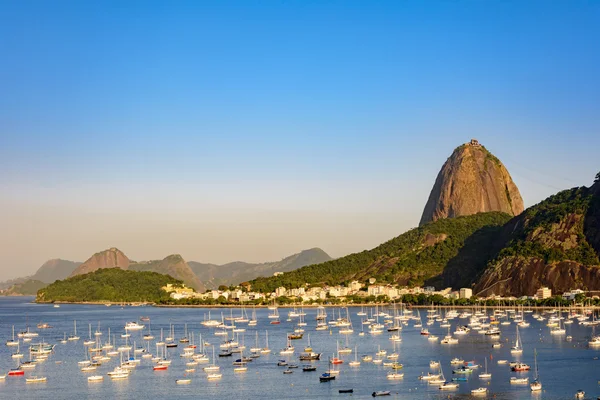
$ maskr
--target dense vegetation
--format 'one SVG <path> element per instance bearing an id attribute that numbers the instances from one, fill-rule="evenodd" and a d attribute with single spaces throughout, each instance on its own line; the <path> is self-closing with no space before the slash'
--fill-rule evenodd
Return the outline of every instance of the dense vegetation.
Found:
<path id="1" fill-rule="evenodd" d="M 501 226 L 511 218 L 506 213 L 491 212 L 435 221 L 409 231 L 373 249 L 353 254 L 331 261 L 301 268 L 276 277 L 258 278 L 250 282 L 254 291 L 270 292 L 281 286 L 288 288 L 300 287 L 307 283 L 313 285 L 334 285 L 355 280 L 363 281 L 374 277 L 379 282 L 397 283 L 411 286 L 423 284 L 427 280 L 439 275 L 450 260 L 456 256 L 466 240 L 475 232 L 487 226 Z"/>
<path id="2" fill-rule="evenodd" d="M 469 299 L 450 299 L 438 294 L 432 295 L 422 294 L 406 294 L 399 298 L 394 300 L 395 304 L 402 303 L 408 306 L 429 306 L 433 305 L 452 306 L 468 306 L 475 305 L 498 306 L 520 305 L 554 307 L 558 306 L 567 307 L 584 302 L 591 305 L 600 305 L 600 299 L 587 298 L 582 294 L 578 294 L 574 300 L 565 299 L 561 296 L 556 296 L 545 299 L 522 298 L 513 300 L 483 299 L 474 296 Z M 281 306 L 302 305 L 349 305 L 372 304 L 387 304 L 391 303 L 390 299 L 386 296 L 348 296 L 344 298 L 329 298 L 322 300 L 309 301 L 303 302 L 300 298 L 278 297 L 277 304 Z M 217 306 L 240 306 L 239 302 L 222 298 L 216 299 L 207 299 L 189 298 L 177 300 L 171 299 L 162 303 L 171 305 L 196 306 L 208 305 Z M 263 299 L 243 304 L 250 305 L 265 306 L 273 303 Z"/>
<path id="3" fill-rule="evenodd" d="M 595 207 L 595 201 L 588 188 L 582 187 L 559 192 L 538 204 L 526 210 L 520 217 L 522 222 L 516 231 L 512 232 L 512 238 L 506 247 L 501 250 L 498 257 L 500 259 L 514 256 L 542 258 L 547 263 L 568 260 L 577 262 L 586 265 L 599 265 L 600 261 L 594 249 L 586 239 L 584 232 L 584 219 L 590 210 L 590 206 Z M 566 246 L 564 240 L 571 235 L 575 235 L 577 239 L 576 246 Z M 573 215 L 581 216 L 570 225 L 565 223 L 565 219 Z M 562 222 L 564 226 L 559 226 Z"/>
<path id="4" fill-rule="evenodd" d="M 124 270 L 117 268 L 103 268 L 90 273 L 75 276 L 61 281 L 57 281 L 38 291 L 37 296 L 37 302 L 52 302 L 56 301 L 79 302 L 157 302 L 166 301 L 170 295 L 161 289 L 166 284 L 182 285 L 182 282 L 171 277 L 153 272 L 140 272 Z"/>

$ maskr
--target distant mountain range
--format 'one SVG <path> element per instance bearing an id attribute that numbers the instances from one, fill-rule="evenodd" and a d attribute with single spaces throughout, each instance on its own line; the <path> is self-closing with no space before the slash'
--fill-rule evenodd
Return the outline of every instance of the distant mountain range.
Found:
<path id="1" fill-rule="evenodd" d="M 43 264 L 34 275 L 0 283 L 0 292 L 5 295 L 33 295 L 41 288 L 55 281 L 84 274 L 106 268 L 116 268 L 135 271 L 149 271 L 169 275 L 176 279 L 183 281 L 186 285 L 200 291 L 215 288 L 221 285 L 232 285 L 261 276 L 270 276 L 275 272 L 287 272 L 311 264 L 332 260 L 323 250 L 316 248 L 305 250 L 276 262 L 258 263 L 234 262 L 222 265 L 193 262 L 186 262 L 181 255 L 176 254 L 168 256 L 162 260 L 154 260 L 137 262 L 129 259 L 123 252 L 116 248 L 112 248 L 96 253 L 83 263 L 57 259 L 50 260 Z"/>
<path id="2" fill-rule="evenodd" d="M 198 278 L 205 284 L 207 288 L 215 288 L 220 285 L 224 285 L 228 286 L 251 280 L 261 276 L 266 277 L 271 276 L 276 272 L 289 272 L 307 265 L 316 264 L 328 261 L 332 259 L 326 252 L 319 248 L 312 248 L 290 256 L 285 258 L 280 261 L 263 263 L 248 263 L 239 261 L 221 265 L 211 264 L 205 264 L 192 261 L 188 263 Z"/>

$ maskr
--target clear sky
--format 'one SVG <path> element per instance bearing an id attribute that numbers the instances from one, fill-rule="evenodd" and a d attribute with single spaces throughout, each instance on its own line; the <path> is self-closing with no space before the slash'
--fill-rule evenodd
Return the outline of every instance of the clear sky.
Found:
<path id="1" fill-rule="evenodd" d="M 51 1 L 3 0 L 0 9 L 0 280 L 33 272 L 49 257 L 83 261 L 95 252 L 114 246 L 136 260 L 161 258 L 176 252 L 188 260 L 211 262 L 275 260 L 316 245 L 335 257 L 372 247 L 417 225 L 438 169 L 456 146 L 476 137 L 507 165 L 528 207 L 561 189 L 590 184 L 600 168 L 600 1 L 289 1 Z"/>

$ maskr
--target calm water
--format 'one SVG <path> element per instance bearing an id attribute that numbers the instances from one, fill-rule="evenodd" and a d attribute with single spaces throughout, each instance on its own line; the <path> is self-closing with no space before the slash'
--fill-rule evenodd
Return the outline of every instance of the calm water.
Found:
<path id="1" fill-rule="evenodd" d="M 258 327 L 247 327 L 244 338 L 247 349 L 254 346 L 255 332 L 259 332 L 259 346 L 264 347 L 265 330 L 269 330 L 269 345 L 274 354 L 262 356 L 249 364 L 247 373 L 234 373 L 232 363 L 236 356 L 216 359 L 224 377 L 217 381 L 208 381 L 200 363 L 195 372 L 187 375 L 192 379 L 191 385 L 176 385 L 175 380 L 184 376 L 187 358 L 180 358 L 183 345 L 168 351 L 173 362 L 167 371 L 152 371 L 152 361 L 144 359 L 127 380 L 112 381 L 106 374 L 118 364 L 118 356 L 92 373 L 80 372 L 77 362 L 85 358 L 83 342 L 88 336 L 88 323 L 94 332 L 100 322 L 103 344 L 107 339 L 107 328 L 117 335 L 117 346 L 123 342 L 120 336 L 127 321 L 139 321 L 139 316 L 149 316 L 152 333 L 158 340 L 162 327 L 167 334 L 170 322 L 175 324 L 175 338 L 184 337 L 184 323 L 188 324 L 188 331 L 217 346 L 223 338 L 213 334 L 214 329 L 200 325 L 208 309 L 172 309 L 148 307 L 112 307 L 84 305 L 62 305 L 58 308 L 30 303 L 31 298 L 0 298 L 0 374 L 17 365 L 10 355 L 16 349 L 3 344 L 11 336 L 12 324 L 17 332 L 29 326 L 41 335 L 30 343 L 38 342 L 40 338 L 50 343 L 57 343 L 54 352 L 46 362 L 38 364 L 35 370 L 25 374 L 47 376 L 47 383 L 26 384 L 24 377 L 8 377 L 0 383 L 0 398 L 79 399 L 216 398 L 256 399 L 273 398 L 316 399 L 349 397 L 338 393 L 339 388 L 354 388 L 353 398 L 370 398 L 374 390 L 391 390 L 392 398 L 413 399 L 472 398 L 469 390 L 482 386 L 489 388 L 489 394 L 477 398 L 500 399 L 572 399 L 577 389 L 585 390 L 589 399 L 600 394 L 598 371 L 600 351 L 588 348 L 587 344 L 593 328 L 574 324 L 566 326 L 567 334 L 573 336 L 573 342 L 565 342 L 565 336 L 553 337 L 544 322 L 538 322 L 526 313 L 530 327 L 520 329 L 524 352 L 520 357 L 511 356 L 509 349 L 515 337 L 515 325 L 501 326 L 503 347 L 497 350 L 491 347 L 492 339 L 474 331 L 459 338 L 460 344 L 450 346 L 428 341 L 411 323 L 401 331 L 402 341 L 396 345 L 405 374 L 403 380 L 391 381 L 385 377 L 390 368 L 363 362 L 360 367 L 338 366 L 341 372 L 335 381 L 320 384 L 318 377 L 328 366 L 327 357 L 336 351 L 336 339 L 345 346 L 346 336 L 337 334 L 337 328 L 327 331 L 314 331 L 317 309 L 305 309 L 307 326 L 304 339 L 293 341 L 297 354 L 289 358 L 301 366 L 296 356 L 304 349 L 308 332 L 315 352 L 323 352 L 323 359 L 315 363 L 318 372 L 303 372 L 300 367 L 290 375 L 281 374 L 285 368 L 275 365 L 282 357 L 277 352 L 285 346 L 286 334 L 294 329 L 294 323 L 284 321 L 288 309 L 279 309 L 283 320 L 279 326 L 269 324 L 267 309 L 257 309 Z M 429 360 L 440 360 L 447 379 L 452 377 L 451 360 L 454 356 L 484 364 L 484 357 L 492 355 L 492 361 L 487 364 L 493 378 L 488 382 L 480 381 L 477 370 L 456 391 L 440 393 L 438 388 L 418 379 L 419 374 L 430 371 Z M 374 355 L 379 346 L 391 353 L 394 347 L 388 332 L 373 336 L 368 333 L 360 338 L 361 317 L 356 316 L 357 309 L 350 308 L 355 333 L 348 336 L 349 347 L 357 346 L 359 359 L 364 354 Z M 524 361 L 532 366 L 532 372 L 519 374 L 533 378 L 533 349 L 538 351 L 538 362 L 543 389 L 543 393 L 531 394 L 528 385 L 510 385 L 509 378 L 518 375 L 510 371 L 509 365 L 498 365 L 496 361 L 502 359 Z M 60 338 L 73 332 L 73 320 L 77 320 L 79 341 L 60 344 Z M 437 324 L 428 328 L 431 333 L 443 337 L 448 331 Z M 222 312 L 229 317 L 229 309 L 211 309 L 212 319 L 219 319 Z M 105 375 L 104 382 L 87 383 L 88 375 Z M 38 322 L 47 322 L 54 328 L 43 330 L 35 329 Z M 142 345 L 142 332 L 132 332 L 132 339 Z M 452 323 L 452 333 L 457 324 L 466 324 L 469 319 L 456 319 Z M 355 359 L 352 355 L 342 356 L 346 362 Z M 22 347 L 22 351 L 28 360 L 27 348 Z M 206 348 L 207 354 L 212 355 L 212 349 Z M 332 309 L 327 309 L 328 317 L 332 315 Z M 155 353 L 155 345 L 149 348 Z"/>

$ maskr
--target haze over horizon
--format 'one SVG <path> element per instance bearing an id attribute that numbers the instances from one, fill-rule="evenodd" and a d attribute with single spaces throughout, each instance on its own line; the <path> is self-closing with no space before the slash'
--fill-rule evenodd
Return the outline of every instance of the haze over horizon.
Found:
<path id="1" fill-rule="evenodd" d="M 245 2 L 159 2 L 7 1 L 0 3 L 0 82 L 0 206 L 1 280 L 32 274 L 45 261 L 54 257 L 83 262 L 95 252 L 116 246 L 133 260 L 160 259 L 177 252 L 189 261 L 223 263 L 239 260 L 251 262 L 273 261 L 315 246 L 336 257 L 373 247 L 417 225 L 438 171 L 455 147 L 475 137 L 507 166 L 528 207 L 562 189 L 591 184 L 599 169 L 600 49 L 596 43 L 600 33 L 600 4 L 586 1 L 463 2 L 327 1 Z"/>

